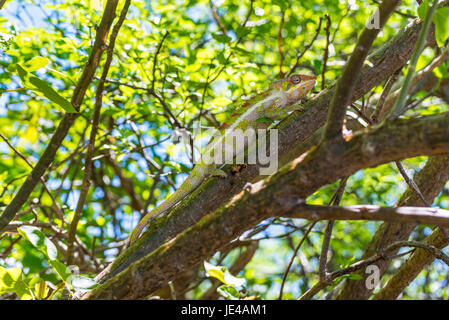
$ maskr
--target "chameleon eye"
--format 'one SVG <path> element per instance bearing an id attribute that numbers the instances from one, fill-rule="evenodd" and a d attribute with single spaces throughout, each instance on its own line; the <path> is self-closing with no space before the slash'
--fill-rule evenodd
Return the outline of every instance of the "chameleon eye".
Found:
<path id="1" fill-rule="evenodd" d="M 301 76 L 299 75 L 293 75 L 292 77 L 291 75 L 290 82 L 295 85 L 300 83 L 301 81 Z"/>

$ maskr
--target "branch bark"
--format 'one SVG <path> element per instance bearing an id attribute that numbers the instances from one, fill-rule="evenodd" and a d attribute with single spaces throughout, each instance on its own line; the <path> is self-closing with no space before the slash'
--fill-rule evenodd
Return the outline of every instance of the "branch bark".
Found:
<path id="1" fill-rule="evenodd" d="M 420 207 L 381 207 L 373 205 L 336 206 L 326 206 L 306 205 L 298 208 L 297 212 L 293 213 L 290 217 L 297 218 L 301 218 L 314 221 L 331 220 L 359 220 L 382 221 L 388 221 L 401 223 L 427 224 L 436 226 L 440 225 L 445 227 L 449 225 L 449 210 L 436 208 Z"/>

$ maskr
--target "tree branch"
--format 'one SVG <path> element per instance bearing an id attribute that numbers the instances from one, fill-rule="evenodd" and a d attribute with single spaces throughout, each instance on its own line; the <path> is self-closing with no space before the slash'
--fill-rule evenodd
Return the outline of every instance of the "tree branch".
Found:
<path id="1" fill-rule="evenodd" d="M 115 46 L 115 42 L 119 31 L 126 17 L 131 0 L 127 0 L 124 5 L 119 18 L 112 31 L 107 52 L 107 56 L 96 92 L 94 112 L 92 119 L 92 126 L 84 164 L 85 165 L 83 179 L 79 197 L 72 222 L 70 223 L 68 236 L 67 263 L 69 266 L 72 262 L 73 256 L 73 245 L 79 220 L 80 220 L 91 182 L 90 182 L 93 160 L 92 160 L 95 150 L 95 141 L 98 130 L 103 96 L 104 85 L 113 57 L 113 51 Z"/>
<path id="2" fill-rule="evenodd" d="M 306 197 L 322 186 L 349 175 L 363 168 L 372 167 L 395 160 L 422 155 L 449 153 L 449 113 L 425 117 L 415 120 L 401 120 L 390 122 L 383 126 L 365 130 L 363 133 L 357 134 L 348 142 L 342 141 L 337 137 L 332 140 L 331 148 L 318 148 L 288 164 L 271 177 L 252 186 L 251 191 L 243 191 L 225 206 L 206 216 L 199 222 L 156 250 L 130 265 L 127 269 L 108 280 L 85 296 L 86 299 L 132 299 L 145 296 L 156 290 L 175 277 L 178 270 L 184 270 L 212 255 L 216 250 L 225 245 L 244 231 L 270 216 L 288 216 L 294 213 Z M 131 248 L 138 249 L 145 243 L 147 235 L 144 234 Z"/>
<path id="3" fill-rule="evenodd" d="M 432 203 L 435 197 L 441 192 L 449 178 L 449 156 L 438 156 L 436 157 L 430 157 L 424 168 L 415 175 L 414 180 L 427 200 Z M 380 246 L 384 247 L 396 241 L 403 241 L 408 239 L 416 224 L 412 223 L 397 222 L 391 223 L 383 223 L 378 229 L 370 243 L 366 248 L 362 256 L 364 258 L 371 256 L 377 252 Z M 365 285 L 366 274 L 361 272 L 363 279 L 359 281 L 355 280 L 349 280 L 345 283 L 341 292 L 337 295 L 337 299 L 368 299 L 372 292 L 372 289 L 368 289 Z M 422 205 L 422 200 L 410 186 L 403 195 L 397 204 L 398 207 L 405 206 L 418 206 Z M 379 274 L 382 275 L 387 269 L 392 260 L 383 260 L 376 263 L 380 270 Z M 387 254 L 395 254 L 387 252 L 383 249 Z"/>
<path id="4" fill-rule="evenodd" d="M 424 268 L 435 260 L 435 255 L 424 249 L 417 249 L 413 254 L 399 269 L 378 293 L 374 297 L 375 300 L 389 300 L 396 299 L 401 293 L 419 274 Z M 436 229 L 425 241 L 425 243 L 439 249 L 442 249 L 447 246 L 449 242 L 446 237 L 440 229 Z"/>
<path id="5" fill-rule="evenodd" d="M 402 247 L 408 247 L 421 248 L 427 251 L 434 256 L 444 261 L 449 266 L 449 257 L 440 250 L 439 249 L 427 244 L 414 241 L 398 241 L 388 246 L 387 250 L 389 251 L 396 250 Z M 377 262 L 386 259 L 383 255 L 378 253 L 366 259 L 357 262 L 343 269 L 335 271 L 329 274 L 329 281 L 333 282 L 332 281 L 337 278 L 347 274 L 353 273 Z M 317 284 L 301 296 L 299 300 L 309 300 L 320 291 L 325 288 L 329 284 L 322 282 L 324 281 L 320 281 Z"/>
<path id="6" fill-rule="evenodd" d="M 298 208 L 297 212 L 292 213 L 291 217 L 296 218 L 301 218 L 314 221 L 331 220 L 358 220 L 381 221 L 390 221 L 390 222 L 422 224 L 449 226 L 449 210 L 439 209 L 440 208 L 417 207 L 381 207 L 373 205 L 334 206 L 324 206 L 306 205 Z"/>
<path id="7" fill-rule="evenodd" d="M 324 131 L 323 140 L 331 139 L 336 136 L 341 137 L 342 128 L 347 106 L 351 104 L 351 98 L 355 89 L 356 84 L 360 76 L 360 72 L 373 42 L 385 24 L 389 17 L 400 1 L 396 0 L 384 0 L 376 13 L 379 15 L 379 25 L 372 28 L 365 27 L 349 60 L 346 65 L 342 75 L 337 81 L 335 94 L 334 94 L 330 103 L 325 132 Z"/>

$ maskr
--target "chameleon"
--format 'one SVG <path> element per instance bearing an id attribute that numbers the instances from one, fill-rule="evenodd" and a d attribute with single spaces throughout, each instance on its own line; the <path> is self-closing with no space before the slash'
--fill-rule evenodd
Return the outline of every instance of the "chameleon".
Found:
<path id="1" fill-rule="evenodd" d="M 219 128 L 220 134 L 219 138 L 212 138 L 205 148 L 204 153 L 207 153 L 226 137 L 226 132 L 236 129 L 245 130 L 250 127 L 254 129 L 262 128 L 266 128 L 267 125 L 265 121 L 257 121 L 261 119 L 277 120 L 295 110 L 301 109 L 298 104 L 313 88 L 316 82 L 316 77 L 314 76 L 296 74 L 287 78 L 275 81 L 270 84 L 267 90 L 258 94 L 247 100 L 237 107 L 223 124 Z M 191 173 L 176 191 L 164 202 L 145 215 L 139 222 L 130 237 L 129 245 L 132 245 L 139 237 L 143 229 L 156 217 L 165 212 L 180 202 L 188 195 L 201 185 L 208 177 L 215 175 L 222 176 L 226 174 L 218 168 L 218 165 L 206 160 L 202 157 L 194 167 Z M 233 151 L 237 153 L 240 151 Z"/>

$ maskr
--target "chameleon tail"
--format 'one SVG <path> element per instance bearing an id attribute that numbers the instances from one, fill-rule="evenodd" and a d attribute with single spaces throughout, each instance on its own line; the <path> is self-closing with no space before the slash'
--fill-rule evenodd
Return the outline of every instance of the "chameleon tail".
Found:
<path id="1" fill-rule="evenodd" d="M 205 177 L 209 176 L 209 175 L 214 168 L 215 170 L 215 166 L 202 163 L 198 163 L 194 168 L 192 172 L 177 190 L 173 194 L 169 196 L 167 200 L 162 203 L 144 216 L 133 231 L 130 237 L 129 245 L 132 245 L 139 237 L 142 231 L 147 224 L 150 223 L 153 218 L 158 216 L 168 210 L 182 200 L 189 194 L 194 190 L 201 184 Z"/>

